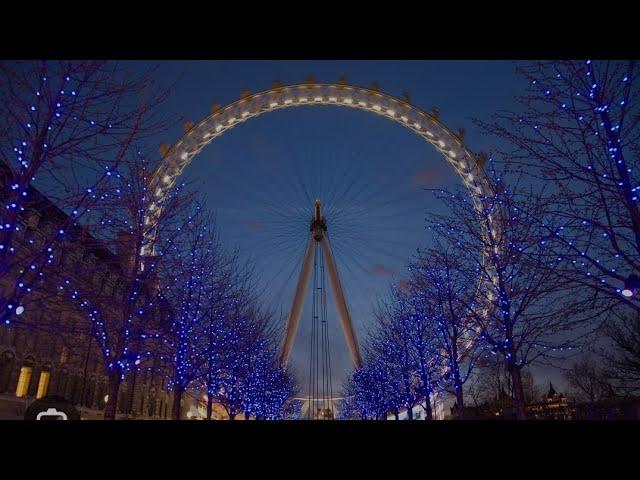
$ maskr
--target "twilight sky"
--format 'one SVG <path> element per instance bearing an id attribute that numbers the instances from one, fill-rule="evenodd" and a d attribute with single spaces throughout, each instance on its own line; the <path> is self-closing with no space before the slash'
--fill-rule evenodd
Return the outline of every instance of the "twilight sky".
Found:
<path id="1" fill-rule="evenodd" d="M 424 228 L 424 213 L 440 208 L 424 187 L 453 187 L 461 183 L 453 170 L 429 144 L 399 125 L 370 113 L 333 106 L 290 108 L 260 116 L 232 129 L 202 151 L 184 173 L 200 189 L 210 209 L 216 213 L 221 237 L 226 248 L 239 247 L 244 258 L 252 258 L 263 289 L 263 301 L 286 319 L 306 245 L 313 198 L 320 197 L 326 211 L 329 234 L 358 337 L 363 340 L 373 321 L 372 311 L 378 301 L 385 296 L 392 281 L 402 278 L 407 261 L 417 247 L 430 243 Z M 524 90 L 524 81 L 516 76 L 514 63 L 507 61 L 187 61 L 133 62 L 129 65 L 136 70 L 159 65 L 154 75 L 162 84 L 175 84 L 166 107 L 168 112 L 195 123 L 209 113 L 212 102 L 224 105 L 237 99 L 244 88 L 252 92 L 268 89 L 276 78 L 286 84 L 300 82 L 309 74 L 319 81 L 334 81 L 344 74 L 350 83 L 367 87 L 376 81 L 384 92 L 399 96 L 407 90 L 413 104 L 426 110 L 438 106 L 443 122 L 453 130 L 466 129 L 466 143 L 474 150 L 491 151 L 490 139 L 480 135 L 471 119 L 488 119 L 495 110 L 514 107 L 513 97 Z M 352 367 L 332 299 L 328 303 L 333 390 L 336 395 Z M 309 365 L 311 306 L 308 297 L 290 361 L 302 385 L 302 394 L 306 394 Z M 168 145 L 176 142 L 182 133 L 179 125 L 163 139 Z M 543 385 L 547 374 L 537 379 Z"/>

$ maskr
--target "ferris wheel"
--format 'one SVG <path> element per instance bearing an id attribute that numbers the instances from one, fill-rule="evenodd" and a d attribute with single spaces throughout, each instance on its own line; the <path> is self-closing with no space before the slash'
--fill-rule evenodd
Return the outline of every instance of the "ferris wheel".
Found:
<path id="1" fill-rule="evenodd" d="M 282 269 L 281 281 L 288 287 L 289 295 L 273 294 L 287 314 L 280 349 L 280 362 L 286 366 L 289 361 L 306 298 L 311 297 L 311 317 L 309 383 L 309 403 L 333 398 L 327 308 L 327 298 L 331 296 L 354 368 L 360 367 L 362 361 L 350 306 L 354 300 L 344 287 L 343 278 L 350 268 L 344 257 L 357 259 L 362 254 L 361 247 L 342 246 L 342 255 L 333 253 L 341 250 L 341 238 L 349 234 L 349 229 L 357 230 L 358 219 L 376 202 L 367 204 L 367 199 L 375 196 L 368 185 L 359 190 L 346 174 L 336 175 L 316 191 L 303 182 L 289 187 L 299 189 L 306 205 L 288 205 L 287 213 L 283 214 L 283 206 L 272 199 L 259 201 L 276 227 L 271 227 L 272 243 L 282 249 L 283 237 L 290 238 L 295 230 L 302 237 L 301 248 L 293 249 L 288 267 Z M 310 80 L 303 83 L 290 85 L 277 84 L 266 90 L 252 94 L 244 92 L 241 97 L 225 106 L 213 105 L 210 114 L 195 124 L 185 123 L 183 136 L 172 146 L 161 146 L 162 158 L 149 182 L 154 200 L 146 223 L 154 225 L 153 217 L 161 212 L 164 201 L 184 171 L 207 146 L 229 131 L 262 114 L 297 107 L 337 106 L 368 112 L 405 128 L 433 147 L 453 169 L 474 200 L 491 191 L 491 185 L 484 171 L 485 157 L 476 154 L 465 145 L 462 132 L 453 132 L 440 121 L 438 111 L 427 112 L 411 104 L 407 95 L 401 98 L 384 93 L 377 87 L 369 88 L 340 83 L 320 83 Z M 349 212 L 338 202 L 342 191 L 342 197 L 359 204 Z M 326 200 L 317 196 L 318 190 L 329 194 Z M 155 233 L 151 227 L 147 234 L 151 240 Z M 332 288 L 329 296 L 325 290 L 326 283 Z M 369 228 L 361 221 L 360 231 Z M 312 292 L 308 291 L 311 278 Z"/>

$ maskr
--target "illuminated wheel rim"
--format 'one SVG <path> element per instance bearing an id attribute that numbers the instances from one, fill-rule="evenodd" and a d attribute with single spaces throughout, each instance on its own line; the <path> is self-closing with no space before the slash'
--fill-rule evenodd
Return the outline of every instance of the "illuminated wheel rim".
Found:
<path id="1" fill-rule="evenodd" d="M 250 119 L 266 113 L 286 108 L 306 106 L 332 105 L 368 111 L 400 124 L 421 137 L 435 148 L 455 170 L 474 199 L 491 190 L 480 158 L 465 146 L 461 137 L 454 133 L 433 115 L 424 111 L 405 100 L 373 89 L 342 84 L 307 83 L 276 87 L 254 94 L 247 94 L 226 106 L 212 108 L 212 113 L 194 125 L 186 124 L 184 136 L 165 152 L 150 181 L 150 188 L 155 198 L 150 207 L 149 217 L 160 214 L 163 202 L 185 169 L 202 149 L 229 130 Z M 154 225 L 152 218 L 146 218 L 147 224 Z M 149 232 L 149 238 L 153 238 L 153 232 Z"/>

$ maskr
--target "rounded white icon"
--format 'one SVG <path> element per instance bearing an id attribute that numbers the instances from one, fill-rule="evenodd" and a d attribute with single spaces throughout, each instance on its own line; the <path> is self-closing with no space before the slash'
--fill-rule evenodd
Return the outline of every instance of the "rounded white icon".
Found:
<path id="1" fill-rule="evenodd" d="M 64 420 L 68 420 L 67 415 L 65 412 L 57 410 L 56 408 L 49 408 L 45 411 L 39 412 L 37 415 L 36 420 L 47 419 Z"/>

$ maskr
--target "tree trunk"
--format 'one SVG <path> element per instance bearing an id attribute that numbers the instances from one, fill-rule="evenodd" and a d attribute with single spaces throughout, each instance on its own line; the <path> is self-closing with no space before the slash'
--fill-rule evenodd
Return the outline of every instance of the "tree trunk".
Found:
<path id="1" fill-rule="evenodd" d="M 398 412 L 394 412 L 395 420 L 399 420 L 399 414 Z"/>
<path id="2" fill-rule="evenodd" d="M 526 414 L 523 390 L 522 382 L 521 377 L 521 369 L 515 366 L 508 368 L 511 375 L 512 383 L 512 392 L 513 402 L 516 419 L 521 420 L 526 419 Z"/>
<path id="3" fill-rule="evenodd" d="M 407 408 L 407 414 L 408 420 L 413 420 L 413 413 L 412 406 L 408 407 Z"/>
<path id="4" fill-rule="evenodd" d="M 211 420 L 212 415 L 213 401 L 212 396 L 210 395 L 207 396 L 207 401 L 206 416 L 207 420 Z"/>
<path id="5" fill-rule="evenodd" d="M 463 383 L 460 374 L 458 362 L 456 361 L 453 367 L 455 396 L 456 400 L 456 410 L 457 416 L 460 420 L 464 419 L 464 408 L 463 387 Z M 457 355 L 457 350 L 455 350 L 453 354 Z"/>
<path id="6" fill-rule="evenodd" d="M 181 387 L 176 386 L 174 392 L 174 396 L 172 408 L 172 420 L 180 420 L 181 414 L 181 400 L 184 389 Z"/>
<path id="7" fill-rule="evenodd" d="M 433 411 L 431 405 L 430 395 L 427 394 L 425 397 L 425 412 L 426 420 L 433 420 Z"/>
<path id="8" fill-rule="evenodd" d="M 248 420 L 249 420 L 249 412 L 244 412 L 244 416 L 245 418 L 243 419 Z"/>
<path id="9" fill-rule="evenodd" d="M 426 420 L 433 420 L 433 410 L 431 404 L 431 392 L 429 388 L 431 384 L 430 375 L 427 375 L 427 371 L 425 367 L 424 363 L 421 359 L 421 377 L 422 387 L 425 405 L 425 410 Z"/>
<path id="10" fill-rule="evenodd" d="M 431 404 L 431 392 L 425 387 L 424 386 L 427 382 L 423 379 L 423 393 L 425 405 L 425 412 L 426 420 L 433 420 L 433 412 Z"/>
<path id="11" fill-rule="evenodd" d="M 456 390 L 455 394 L 456 398 L 456 410 L 458 418 L 458 419 L 463 420 L 464 418 L 464 410 L 463 393 L 462 388 L 460 385 L 456 385 Z"/>
<path id="12" fill-rule="evenodd" d="M 109 373 L 108 378 L 108 400 L 105 406 L 104 417 L 105 420 L 115 420 L 117 408 L 119 389 L 122 381 L 120 369 L 117 369 Z"/>

